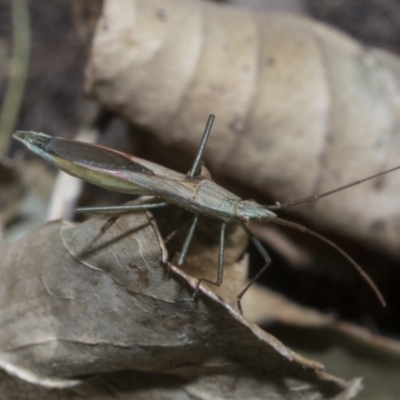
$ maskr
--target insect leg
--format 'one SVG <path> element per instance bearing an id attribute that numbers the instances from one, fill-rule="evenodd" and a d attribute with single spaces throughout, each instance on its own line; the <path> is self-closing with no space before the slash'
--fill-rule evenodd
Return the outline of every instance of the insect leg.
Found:
<path id="1" fill-rule="evenodd" d="M 195 291 L 193 295 L 193 299 L 197 296 L 198 292 L 201 282 L 205 281 L 206 282 L 214 285 L 219 286 L 221 285 L 223 281 L 224 261 L 224 250 L 225 238 L 226 222 L 223 222 L 221 226 L 220 235 L 219 255 L 218 260 L 218 264 L 217 279 L 215 282 L 205 278 L 201 277 L 200 277 L 196 286 Z"/>
<path id="2" fill-rule="evenodd" d="M 265 264 L 258 272 L 249 282 L 242 291 L 238 294 L 237 299 L 237 306 L 240 313 L 243 314 L 241 304 L 241 300 L 243 296 L 253 283 L 258 280 L 258 279 L 265 271 L 271 263 L 271 258 L 261 243 L 254 235 L 250 230 L 245 223 L 241 222 L 243 228 L 255 246 L 258 251 L 265 261 Z"/>
<path id="3" fill-rule="evenodd" d="M 207 122 L 206 126 L 200 145 L 199 149 L 192 167 L 189 173 L 188 174 L 189 177 L 194 177 L 198 168 L 203 153 L 205 148 L 206 143 L 208 139 L 215 117 L 214 115 L 210 115 Z"/>
<path id="4" fill-rule="evenodd" d="M 220 241 L 219 254 L 218 265 L 217 280 L 216 285 L 219 286 L 222 284 L 223 279 L 224 259 L 224 254 L 225 236 L 226 222 L 221 223 L 220 237 Z"/>
<path id="5" fill-rule="evenodd" d="M 142 204 L 134 205 L 123 205 L 115 206 L 93 207 L 80 207 L 76 209 L 76 213 L 86 213 L 109 214 L 120 214 L 131 211 L 144 210 L 163 207 L 169 204 L 166 202 L 161 202 L 159 203 Z"/>
<path id="6" fill-rule="evenodd" d="M 183 264 L 189 248 L 196 227 L 198 222 L 199 217 L 195 215 L 195 217 L 190 228 L 182 247 L 182 249 L 180 253 L 177 261 L 177 265 L 180 266 Z"/>

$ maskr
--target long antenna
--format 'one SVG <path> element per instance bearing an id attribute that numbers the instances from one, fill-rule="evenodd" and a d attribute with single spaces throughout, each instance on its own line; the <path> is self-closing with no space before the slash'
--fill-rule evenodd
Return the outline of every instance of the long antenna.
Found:
<path id="1" fill-rule="evenodd" d="M 195 174 L 198 168 L 203 153 L 205 148 L 206 143 L 208 139 L 215 117 L 213 114 L 210 114 L 206 126 L 200 145 L 199 149 L 190 172 L 188 174 L 189 177 L 194 177 Z"/>
<path id="2" fill-rule="evenodd" d="M 372 289 L 380 302 L 385 308 L 386 302 L 381 292 L 373 280 L 355 260 L 351 256 L 332 241 L 321 235 L 304 226 L 284 219 L 278 218 L 271 218 L 268 222 L 274 223 L 292 228 L 311 235 L 326 243 L 337 251 L 349 261 L 354 267 L 357 271 L 364 279 Z"/>
<path id="3" fill-rule="evenodd" d="M 265 209 L 266 208 L 270 210 L 275 210 L 295 206 L 301 204 L 309 203 L 330 195 L 343 190 L 357 185 L 364 182 L 378 177 L 394 171 L 400 169 L 400 165 L 395 167 L 390 169 L 373 175 L 365 178 L 340 187 L 321 194 L 316 195 L 297 200 L 289 202 L 283 203 L 277 203 L 274 205 L 265 205 Z"/>

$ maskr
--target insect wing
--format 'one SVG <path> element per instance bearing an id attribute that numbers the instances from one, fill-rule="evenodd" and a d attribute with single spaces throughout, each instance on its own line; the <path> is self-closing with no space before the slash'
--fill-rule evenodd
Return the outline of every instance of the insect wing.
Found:
<path id="1" fill-rule="evenodd" d="M 154 173 L 149 169 L 134 161 L 132 156 L 102 146 L 81 142 L 67 140 L 55 137 L 49 142 L 46 149 L 48 153 L 52 153 L 57 156 L 73 162 L 82 166 L 92 167 L 98 170 L 122 171 L 127 170 L 132 172 L 139 173 L 146 175 L 154 175 Z"/>
<path id="2" fill-rule="evenodd" d="M 119 192 L 142 195 L 151 194 L 149 191 L 136 184 L 132 179 L 126 179 L 126 173 L 139 176 L 150 177 L 155 173 L 145 166 L 140 164 L 140 159 L 102 146 L 54 137 L 42 133 L 22 131 L 19 131 L 14 134 L 14 138 L 22 142 L 31 150 L 42 157 L 51 164 L 69 174 L 106 189 Z"/>

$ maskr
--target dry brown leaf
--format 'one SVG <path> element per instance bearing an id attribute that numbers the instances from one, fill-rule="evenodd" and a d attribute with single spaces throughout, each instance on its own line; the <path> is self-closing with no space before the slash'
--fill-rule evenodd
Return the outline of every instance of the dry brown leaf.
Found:
<path id="1" fill-rule="evenodd" d="M 171 381 L 183 385 L 178 388 L 201 398 L 263 398 L 268 395 L 284 399 L 310 399 L 351 398 L 360 388 L 359 381 L 346 382 L 322 372 L 320 364 L 304 358 L 288 349 L 280 342 L 257 326 L 246 321 L 238 313 L 204 286 L 197 300 L 193 302 L 192 297 L 197 281 L 172 265 L 169 270 L 160 262 L 167 257 L 154 221 L 141 212 L 117 218 L 92 218 L 81 224 L 53 222 L 9 247 L 0 263 L 0 330 L 0 364 L 4 370 L 25 380 L 48 387 L 66 387 L 76 384 L 80 376 L 134 369 L 138 373 L 155 373 L 170 377 Z"/>
<path id="2" fill-rule="evenodd" d="M 244 312 L 247 318 L 273 332 L 296 349 L 324 362 L 328 369 L 347 377 L 353 376 L 355 371 L 363 377 L 364 389 L 361 398 L 371 400 L 380 398 L 397 400 L 400 387 L 398 376 L 400 369 L 400 342 L 371 332 L 366 329 L 347 322 L 337 321 L 334 316 L 322 313 L 310 308 L 300 306 L 281 295 L 258 285 L 253 285 L 243 299 L 242 304 Z"/>
<path id="3" fill-rule="evenodd" d="M 103 14 L 98 24 L 87 72 L 86 90 L 108 107 L 118 111 L 135 123 L 149 128 L 164 141 L 195 154 L 208 113 L 216 114 L 217 120 L 206 151 L 206 160 L 211 169 L 253 187 L 279 201 L 292 200 L 328 190 L 399 164 L 400 137 L 397 133 L 400 120 L 399 82 L 400 66 L 398 58 L 384 51 L 365 48 L 349 37 L 319 23 L 293 16 L 253 13 L 243 9 L 197 1 L 173 0 L 125 0 L 117 2 L 109 0 L 104 2 Z M 399 207 L 400 173 L 392 174 L 296 210 L 316 222 L 389 251 L 399 257 L 400 212 Z"/>
<path id="4" fill-rule="evenodd" d="M 249 398 L 254 399 L 266 399 L 269 393 L 263 392 L 250 394 L 245 392 L 235 393 L 236 382 L 217 375 L 200 377 L 188 382 L 170 376 L 151 374 L 146 374 L 133 371 L 127 371 L 92 377 L 76 387 L 64 390 L 51 390 L 42 387 L 30 385 L 23 381 L 16 380 L 9 376 L 3 375 L 0 381 L 0 400 L 39 400 L 76 400 L 80 399 L 91 400 L 104 400 L 108 399 L 119 400 L 191 400 L 195 398 L 199 400 L 207 400 L 211 398 L 216 400 Z M 332 400 L 350 399 L 362 387 L 359 379 L 348 383 L 347 388 L 337 396 L 331 397 Z M 208 390 L 204 390 L 205 386 Z"/>

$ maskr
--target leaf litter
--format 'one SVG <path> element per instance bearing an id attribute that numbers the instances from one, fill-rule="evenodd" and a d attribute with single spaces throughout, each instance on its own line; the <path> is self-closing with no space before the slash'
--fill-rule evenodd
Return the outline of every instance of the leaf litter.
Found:
<path id="1" fill-rule="evenodd" d="M 97 380 L 85 382 L 85 377 L 101 374 L 105 377 L 125 371 L 132 371 L 132 375 L 161 376 L 165 382 L 178 382 L 175 394 L 185 392 L 195 394 L 200 398 L 264 398 L 267 394 L 278 399 L 319 399 L 350 398 L 361 388 L 359 379 L 348 382 L 325 373 L 321 364 L 303 357 L 292 351 L 275 338 L 242 317 L 238 312 L 205 286 L 201 287 L 197 300 L 192 299 L 197 280 L 171 264 L 167 267 L 163 261 L 168 256 L 150 213 L 136 213 L 116 217 L 96 217 L 74 224 L 63 221 L 54 221 L 10 246 L 1 259 L 0 277 L 3 287 L 0 291 L 0 364 L 7 373 L 18 377 L 25 381 L 49 388 L 66 388 L 65 394 L 81 390 L 71 387 L 83 381 L 78 387 L 90 385 Z M 149 393 L 157 388 L 151 386 Z"/>

